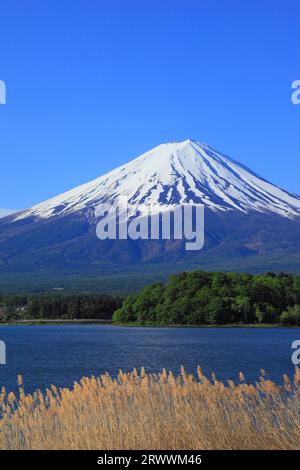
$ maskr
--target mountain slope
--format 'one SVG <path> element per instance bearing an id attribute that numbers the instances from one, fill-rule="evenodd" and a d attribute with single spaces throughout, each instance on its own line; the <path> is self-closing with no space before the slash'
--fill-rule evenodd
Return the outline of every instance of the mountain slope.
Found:
<path id="1" fill-rule="evenodd" d="M 6 217 L 7 216 L 15 212 L 18 212 L 13 210 L 7 209 L 1 209 L 0 207 L 0 218 Z"/>
<path id="2" fill-rule="evenodd" d="M 237 162 L 213 150 L 205 144 L 189 140 L 182 142 L 161 145 L 111 172 L 77 188 L 22 212 L 0 219 L 0 288 L 8 283 L 14 285 L 23 282 L 24 278 L 39 279 L 46 285 L 50 278 L 78 279 L 85 276 L 104 279 L 113 276 L 117 285 L 121 278 L 126 281 L 139 273 L 140 278 L 152 276 L 156 279 L 184 269 L 202 269 L 249 271 L 284 270 L 300 272 L 300 198 L 268 182 Z M 101 241 L 96 238 L 95 210 L 102 201 L 117 204 L 118 196 L 128 196 L 130 204 L 161 205 L 161 210 L 168 210 L 178 203 L 203 203 L 205 207 L 205 248 L 198 252 L 186 252 L 182 240 L 109 240 Z"/>
<path id="3" fill-rule="evenodd" d="M 289 193 L 273 185 L 238 163 L 213 150 L 205 144 L 188 140 L 180 143 L 163 144 L 144 154 L 130 162 L 103 176 L 32 208 L 18 216 L 17 220 L 32 216 L 47 218 L 59 215 L 68 214 L 84 209 L 93 209 L 100 203 L 104 201 L 114 203 L 119 196 L 127 196 L 130 203 L 150 205 L 157 204 L 167 208 L 173 205 L 185 202 L 203 203 L 206 207 L 214 211 L 238 210 L 244 212 L 254 211 L 269 212 L 288 217 L 294 217 L 300 214 L 300 197 Z"/>

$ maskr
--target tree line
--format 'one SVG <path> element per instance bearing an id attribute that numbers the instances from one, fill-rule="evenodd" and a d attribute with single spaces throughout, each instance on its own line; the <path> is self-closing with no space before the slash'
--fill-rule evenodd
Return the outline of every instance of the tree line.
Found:
<path id="1" fill-rule="evenodd" d="M 107 295 L 75 295 L 53 296 L 43 296 L 12 295 L 0 297 L 0 321 L 7 321 L 32 319 L 36 320 L 41 319 L 65 319 L 69 320 L 76 319 L 111 319 L 114 312 L 122 305 L 122 300 L 118 297 Z"/>
<path id="2" fill-rule="evenodd" d="M 122 300 L 119 296 L 90 294 L 32 296 L 34 295 L 0 295 L 0 322 L 8 321 L 50 319 L 74 320 L 79 319 L 112 319 L 117 324 L 164 325 L 202 325 L 267 323 L 300 326 L 300 276 L 282 273 L 278 274 L 270 273 L 258 275 L 196 271 L 171 276 L 166 284 L 158 283 L 146 286 L 139 294 L 132 294 Z"/>
<path id="3" fill-rule="evenodd" d="M 166 284 L 158 283 L 146 287 L 138 294 L 129 295 L 123 302 L 122 306 L 113 314 L 113 322 L 126 324 L 179 325 L 251 324 L 256 323 L 281 323 L 285 325 L 300 325 L 300 277 L 283 273 L 279 274 L 269 273 L 261 275 L 256 275 L 233 273 L 211 273 L 199 271 L 195 272 L 189 272 L 171 276 Z"/>

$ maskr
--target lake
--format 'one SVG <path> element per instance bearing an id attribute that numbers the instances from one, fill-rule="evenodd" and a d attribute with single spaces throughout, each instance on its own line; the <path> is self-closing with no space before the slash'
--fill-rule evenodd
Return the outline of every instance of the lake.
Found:
<path id="1" fill-rule="evenodd" d="M 53 383 L 58 386 L 71 386 L 74 380 L 78 380 L 83 376 L 98 375 L 107 371 L 115 376 L 120 368 L 125 371 L 144 366 L 147 371 L 157 372 L 164 368 L 170 369 L 177 374 L 182 364 L 190 372 L 195 372 L 198 364 L 202 366 L 205 373 L 213 371 L 222 379 L 237 379 L 240 371 L 244 372 L 248 381 L 255 381 L 263 367 L 268 373 L 270 378 L 278 382 L 284 373 L 292 374 L 294 369 L 291 360 L 291 345 L 293 341 L 300 338 L 300 329 L 258 328 L 133 328 L 93 325 L 62 325 L 58 326 L 0 326 L 0 339 L 6 342 L 7 350 L 7 365 L 0 365 L 0 386 L 4 385 L 9 390 L 15 390 L 18 373 L 23 375 L 26 391 L 32 391 L 39 387 L 44 389 Z"/>

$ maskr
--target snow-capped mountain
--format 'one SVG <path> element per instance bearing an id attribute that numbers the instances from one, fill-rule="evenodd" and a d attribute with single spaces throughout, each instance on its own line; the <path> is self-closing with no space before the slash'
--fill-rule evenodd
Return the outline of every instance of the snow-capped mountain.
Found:
<path id="1" fill-rule="evenodd" d="M 130 204 L 160 205 L 162 210 L 181 203 L 202 203 L 209 209 L 213 211 L 225 211 L 234 210 L 246 213 L 253 211 L 272 213 L 291 218 L 300 215 L 300 197 L 289 193 L 260 177 L 244 166 L 214 150 L 205 144 L 190 140 L 184 142 L 163 144 L 105 175 L 54 198 L 33 207 L 17 216 L 16 221 L 33 216 L 44 218 L 69 214 L 89 208 L 95 209 L 99 203 L 105 202 L 115 203 L 120 196 L 126 196 Z"/>
<path id="2" fill-rule="evenodd" d="M 163 144 L 105 175 L 54 198 L 21 212 L 0 219 L 0 286 L 7 285 L 15 287 L 17 280 L 23 286 L 24 277 L 30 281 L 43 279 L 43 285 L 48 286 L 51 279 L 75 279 L 89 276 L 99 280 L 99 285 L 105 285 L 105 278 L 114 283 L 116 289 L 133 279 L 143 282 L 156 281 L 169 273 L 190 269 L 201 269 L 251 271 L 287 271 L 300 272 L 300 197 L 277 187 L 230 158 L 201 143 L 190 140 L 178 143 Z M 203 203 L 205 207 L 205 242 L 203 250 L 187 253 L 181 240 L 99 240 L 96 235 L 95 214 L 100 203 L 118 204 L 119 196 L 126 196 L 130 204 L 160 206 L 162 212 L 180 203 Z"/>

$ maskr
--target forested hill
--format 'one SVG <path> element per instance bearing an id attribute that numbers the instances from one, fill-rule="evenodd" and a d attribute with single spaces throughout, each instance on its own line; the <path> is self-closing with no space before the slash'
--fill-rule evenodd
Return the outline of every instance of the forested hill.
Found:
<path id="1" fill-rule="evenodd" d="M 127 323 L 162 325 L 195 325 L 271 323 L 279 323 L 295 325 L 300 325 L 300 277 L 287 274 L 271 274 L 257 275 L 230 273 L 211 273 L 198 271 L 171 276 L 166 284 L 157 283 L 144 288 L 140 294 L 128 296 L 124 301 L 121 308 L 114 313 L 113 319 L 115 323 Z"/>

